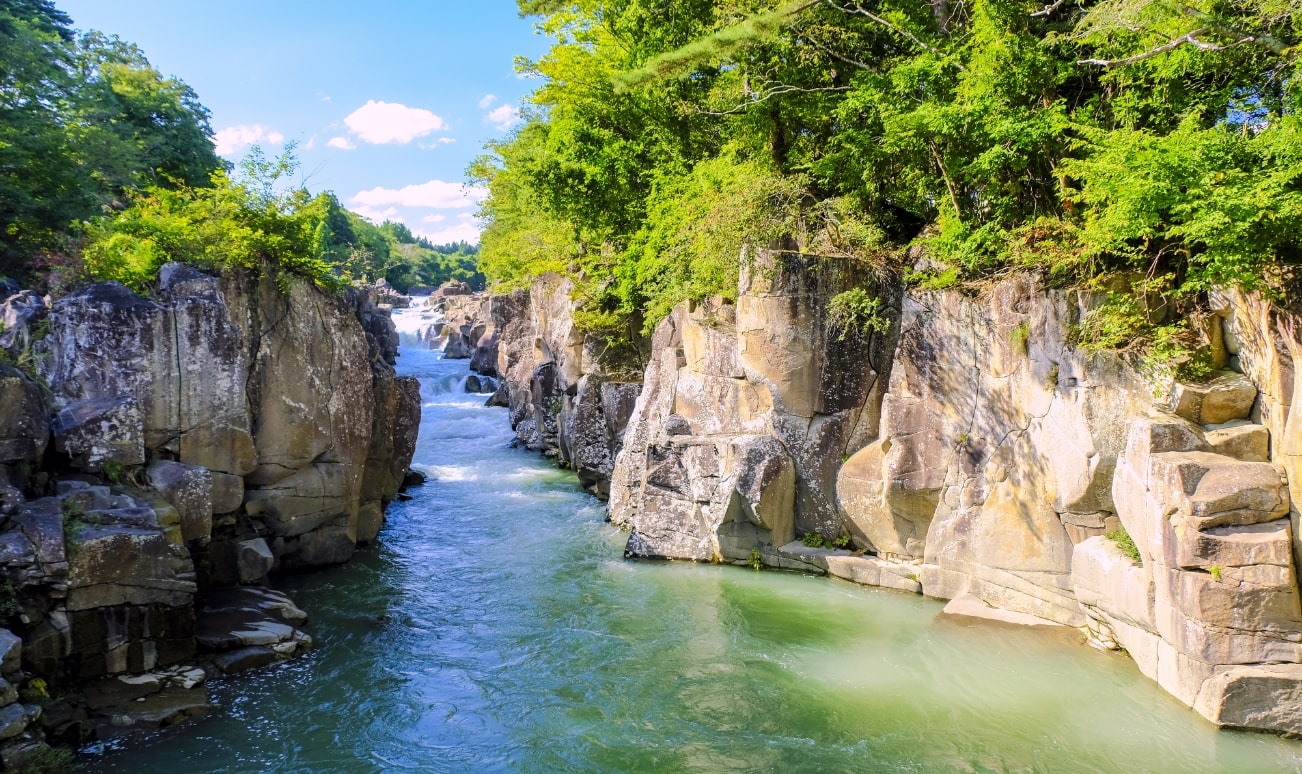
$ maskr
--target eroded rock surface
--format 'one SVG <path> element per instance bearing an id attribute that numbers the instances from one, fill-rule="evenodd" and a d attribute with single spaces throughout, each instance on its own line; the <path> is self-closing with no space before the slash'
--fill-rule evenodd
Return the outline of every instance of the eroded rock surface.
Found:
<path id="1" fill-rule="evenodd" d="M 764 253 L 743 276 L 736 305 L 716 300 L 680 305 L 657 327 L 644 387 L 630 419 L 612 477 L 610 507 L 611 521 L 632 531 L 627 550 L 630 555 L 748 562 L 753 552 L 784 545 L 799 534 L 816 533 L 831 541 L 845 532 L 834 492 L 840 462 L 874 438 L 897 326 L 893 319 L 886 335 L 836 328 L 826 307 L 834 295 L 865 283 L 869 278 L 849 262 L 780 253 Z M 898 301 L 889 287 L 880 287 L 884 313 L 892 316 Z"/>

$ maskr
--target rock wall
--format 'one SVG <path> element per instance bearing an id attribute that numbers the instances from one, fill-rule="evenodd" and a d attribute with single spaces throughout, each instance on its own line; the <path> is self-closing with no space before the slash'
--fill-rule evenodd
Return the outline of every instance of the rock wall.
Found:
<path id="1" fill-rule="evenodd" d="M 345 562 L 359 544 L 373 540 L 410 464 L 420 413 L 419 385 L 394 373 L 397 337 L 386 310 L 365 289 L 334 296 L 296 279 L 282 290 L 273 279 L 208 275 L 180 265 L 167 265 L 148 299 L 112 282 L 92 285 L 49 304 L 28 293 L 5 301 L 4 361 L 0 368 L 0 617 L 21 638 L 20 669 L 4 678 L 24 687 L 24 702 L 0 702 L 0 722 L 9 714 L 24 721 L 0 730 L 0 756 L 38 746 L 42 735 L 72 744 L 134 724 L 166 725 L 207 708 L 204 668 L 233 673 L 293 655 L 310 646 L 303 615 L 284 595 L 250 586 L 219 592 L 224 584 L 263 584 L 271 571 Z M 49 687 L 66 693 L 56 702 L 41 694 Z"/>
<path id="2" fill-rule="evenodd" d="M 338 298 L 297 280 L 283 293 L 273 279 L 251 280 L 231 275 L 219 279 L 173 263 L 162 270 L 157 299 L 145 299 L 114 283 L 99 283 L 58 301 L 49 313 L 49 335 L 39 343 L 41 374 L 51 386 L 57 415 L 53 424 L 54 447 L 84 471 L 100 471 L 107 465 L 132 467 L 154 459 L 167 459 L 210 470 L 217 532 L 244 539 L 265 538 L 281 569 L 345 562 L 358 543 L 374 539 L 383 503 L 394 496 L 411 457 L 419 414 L 418 385 L 394 375 L 397 340 L 390 320 L 360 293 Z M 213 570 L 225 578 L 230 562 Z"/>
<path id="3" fill-rule="evenodd" d="M 444 298 L 439 304 L 449 320 L 440 332 L 445 338 L 445 357 L 471 358 L 471 370 L 500 381 L 491 403 L 509 408 L 511 424 L 521 445 L 544 454 L 576 472 L 582 484 L 601 499 L 608 498 L 610 478 L 626 425 L 641 387 L 641 363 L 636 353 L 597 334 L 583 332 L 575 325 L 571 282 L 556 275 L 546 275 L 535 280 L 529 289 L 500 295 Z"/>
<path id="4" fill-rule="evenodd" d="M 885 335 L 840 330 L 828 319 L 827 301 L 835 295 L 872 279 L 848 262 L 782 253 L 764 253 L 744 272 L 736 305 L 717 300 L 681 305 L 657 328 L 643 392 L 638 400 L 612 474 L 611 521 L 632 531 L 627 550 L 630 555 L 708 560 L 748 560 L 753 551 L 766 552 L 791 541 L 797 534 L 817 533 L 832 541 L 844 532 L 835 497 L 835 477 L 842 460 L 874 438 L 897 326 Z M 888 309 L 899 304 L 890 288 L 881 288 Z"/>
<path id="5" fill-rule="evenodd" d="M 656 331 L 641 393 L 612 473 L 610 518 L 630 531 L 628 555 L 749 563 L 819 572 L 952 600 L 946 611 L 1010 621 L 1080 627 L 1093 646 L 1128 650 L 1145 674 L 1218 725 L 1302 734 L 1302 625 L 1296 572 L 1299 416 L 1296 319 L 1257 298 L 1226 293 L 1206 326 L 1216 360 L 1229 367 L 1204 384 L 1152 384 L 1114 355 L 1089 355 L 1073 345 L 1075 325 L 1100 298 L 1091 293 L 1045 289 L 1032 276 L 1012 276 L 976 294 L 957 290 L 897 292 L 837 260 L 766 253 L 744 274 L 735 305 L 716 300 L 678 306 Z M 842 337 L 825 311 L 834 294 L 852 287 L 872 287 L 892 325 L 886 334 Z M 1140 557 L 1133 562 L 1119 546 L 1130 536 Z"/>

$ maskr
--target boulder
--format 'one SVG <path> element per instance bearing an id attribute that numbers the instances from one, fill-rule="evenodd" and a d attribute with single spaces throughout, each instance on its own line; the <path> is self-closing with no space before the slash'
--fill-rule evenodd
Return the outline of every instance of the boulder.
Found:
<path id="1" fill-rule="evenodd" d="M 69 456 L 73 464 L 86 470 L 97 471 L 106 463 L 122 466 L 140 465 L 146 460 L 139 406 L 132 397 L 117 397 L 85 400 L 70 403 L 55 416 L 52 427 L 56 450 Z"/>
<path id="2" fill-rule="evenodd" d="M 210 540 L 212 532 L 213 502 L 213 478 L 211 473 L 205 468 L 164 460 L 155 460 L 149 464 L 146 472 L 151 483 L 178 512 L 183 541 L 205 544 Z"/>
<path id="3" fill-rule="evenodd" d="M 1242 422 L 1209 429 L 1205 434 L 1206 441 L 1214 453 L 1242 461 L 1265 462 L 1270 459 L 1270 434 L 1268 428 L 1261 425 Z"/>
<path id="4" fill-rule="evenodd" d="M 275 565 L 275 558 L 263 537 L 239 542 L 238 547 L 237 562 L 239 579 L 241 583 L 262 583 Z"/>
<path id="5" fill-rule="evenodd" d="M 0 629 L 0 674 L 7 675 L 11 674 L 21 667 L 22 657 L 22 640 L 7 629 Z"/>
<path id="6" fill-rule="evenodd" d="M 1210 425 L 1224 423 L 1249 417 L 1251 413 L 1258 394 L 1257 387 L 1243 374 L 1230 371 L 1222 371 L 1209 381 L 1201 384 L 1174 382 L 1167 399 L 1169 409 L 1179 416 L 1199 424 Z"/>
<path id="7" fill-rule="evenodd" d="M 89 511 L 70 530 L 67 610 L 72 611 L 121 605 L 189 607 L 197 590 L 194 567 L 188 552 L 168 539 L 152 508 L 138 507 Z"/>

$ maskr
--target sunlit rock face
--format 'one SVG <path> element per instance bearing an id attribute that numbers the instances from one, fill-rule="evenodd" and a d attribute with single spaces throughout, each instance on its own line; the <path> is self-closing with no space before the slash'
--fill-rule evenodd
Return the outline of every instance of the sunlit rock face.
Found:
<path id="1" fill-rule="evenodd" d="M 789 543 L 797 534 L 816 533 L 833 542 L 845 531 L 834 488 L 841 462 L 875 437 L 898 322 L 891 319 L 888 333 L 839 328 L 830 317 L 827 303 L 837 294 L 870 281 L 867 273 L 849 262 L 776 252 L 762 253 L 744 270 L 736 305 L 716 299 L 676 307 L 655 333 L 643 389 L 630 420 L 612 478 L 610 514 L 613 522 L 630 529 L 629 555 L 747 562 L 753 554 Z M 893 319 L 899 303 L 895 289 L 880 286 L 883 315 Z"/>
<path id="2" fill-rule="evenodd" d="M 1102 297 L 1091 293 L 1047 289 L 1031 276 L 1012 276 L 976 292 L 881 288 L 835 260 L 772 256 L 744 275 L 736 304 L 715 300 L 680 305 L 655 331 L 643 384 L 611 476 L 610 518 L 630 531 L 628 555 L 762 564 L 818 572 L 954 600 L 953 613 L 1081 627 L 1096 647 L 1125 648 L 1162 687 L 1218 724 L 1299 733 L 1296 706 L 1273 707 L 1271 697 L 1302 695 L 1302 627 L 1295 565 L 1297 458 L 1295 355 L 1302 351 L 1291 317 L 1255 298 L 1227 294 L 1207 324 L 1220 371 L 1205 383 L 1151 383 L 1116 356 L 1084 354 L 1075 344 L 1074 326 Z M 890 333 L 847 340 L 831 328 L 826 309 L 837 292 L 855 286 L 876 288 Z M 1123 526 L 1142 557 L 1135 563 L 1117 547 Z M 789 541 L 815 532 L 815 548 Z"/>
<path id="3" fill-rule="evenodd" d="M 395 377 L 396 338 L 388 313 L 361 290 L 333 296 L 299 279 L 280 287 L 273 278 L 215 277 L 175 263 L 161 270 L 157 295 L 146 299 L 115 283 L 100 283 L 57 301 L 51 309 L 40 368 L 54 396 L 54 445 L 77 467 L 92 472 L 150 463 L 160 480 L 168 478 L 159 462 L 168 461 L 208 471 L 209 535 L 201 516 L 188 516 L 187 539 L 213 543 L 209 556 L 215 578 L 237 577 L 235 545 L 246 539 L 265 537 L 280 568 L 345 562 L 357 544 L 374 538 L 382 518 L 382 505 L 395 495 L 413 452 L 420 400 L 414 381 Z"/>

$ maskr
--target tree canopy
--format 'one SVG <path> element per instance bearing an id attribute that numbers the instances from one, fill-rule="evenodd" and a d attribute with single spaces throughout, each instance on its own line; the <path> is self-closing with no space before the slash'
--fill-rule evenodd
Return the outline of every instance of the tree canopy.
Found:
<path id="1" fill-rule="evenodd" d="M 216 156 L 206 109 L 191 88 L 177 79 L 162 76 L 135 45 L 99 32 L 77 33 L 70 18 L 47 0 L 0 0 L 0 275 L 38 283 L 51 269 L 62 269 L 71 282 L 81 278 L 120 280 L 136 288 L 148 287 L 165 261 L 182 261 L 211 268 L 237 267 L 300 274 L 328 287 L 384 279 L 400 290 L 459 279 L 482 289 L 485 280 L 476 267 L 476 247 L 467 243 L 434 246 L 398 223 L 374 224 L 344 209 L 332 193 L 313 194 L 289 181 L 297 167 L 292 150 L 271 160 L 256 148 L 234 169 Z"/>
<path id="2" fill-rule="evenodd" d="M 734 292 L 743 245 L 775 244 L 859 260 L 933 284 L 978 278 L 1016 266 L 1037 268 L 1059 281 L 1089 282 L 1122 271 L 1148 278 L 1142 285 L 1187 298 L 1218 284 L 1271 288 L 1297 261 L 1302 212 L 1302 155 L 1297 77 L 1302 7 L 1291 0 L 936 0 L 926 3 L 891 0 L 576 0 L 521 0 L 520 9 L 556 40 L 547 56 L 518 66 L 541 81 L 517 133 L 492 146 L 470 171 L 491 190 L 481 213 L 486 223 L 481 264 L 491 281 L 510 286 L 546 270 L 574 276 L 594 326 L 651 325 L 679 299 Z M 932 270 L 912 273 L 904 256 L 912 244 L 924 244 Z"/>
<path id="3" fill-rule="evenodd" d="M 100 33 L 75 35 L 69 18 L 47 0 L 0 0 L 0 273 L 29 279 L 39 268 L 38 257 L 65 250 L 73 225 L 119 203 L 133 191 L 149 185 L 180 186 L 204 184 L 221 165 L 212 145 L 207 112 L 189 87 L 156 71 L 136 47 Z"/>

